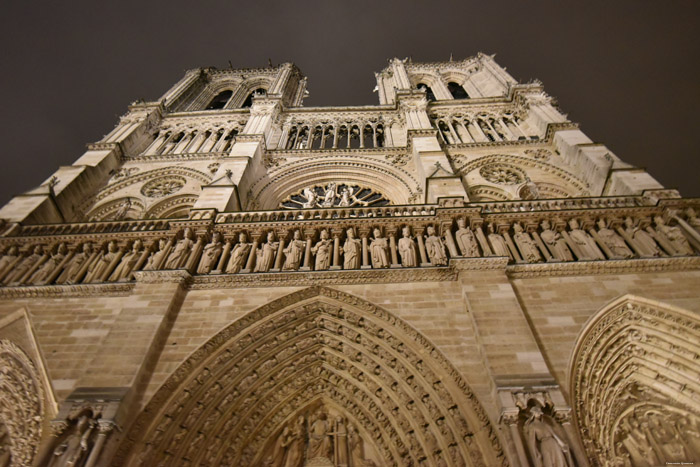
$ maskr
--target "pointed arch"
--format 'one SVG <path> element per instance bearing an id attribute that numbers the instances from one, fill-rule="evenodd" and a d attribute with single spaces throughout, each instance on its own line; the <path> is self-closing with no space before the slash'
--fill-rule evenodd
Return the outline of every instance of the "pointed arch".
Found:
<path id="1" fill-rule="evenodd" d="M 357 426 L 365 444 L 375 451 L 383 462 L 398 465 L 503 465 L 507 463 L 498 438 L 480 404 L 458 372 L 424 336 L 396 316 L 360 298 L 326 287 L 313 287 L 287 295 L 252 312 L 227 327 L 192 354 L 161 387 L 129 430 L 115 458 L 114 466 L 137 461 L 147 465 L 167 465 L 187 461 L 194 465 L 258 465 L 276 437 L 308 407 L 321 403 L 331 406 Z"/>
<path id="2" fill-rule="evenodd" d="M 670 462 L 700 460 L 700 446 L 696 438 L 700 425 L 700 370 L 698 343 L 700 339 L 700 318 L 698 314 L 655 301 L 631 295 L 624 295 L 606 306 L 589 319 L 578 338 L 570 360 L 570 387 L 574 417 L 589 457 L 597 465 L 660 465 Z"/>

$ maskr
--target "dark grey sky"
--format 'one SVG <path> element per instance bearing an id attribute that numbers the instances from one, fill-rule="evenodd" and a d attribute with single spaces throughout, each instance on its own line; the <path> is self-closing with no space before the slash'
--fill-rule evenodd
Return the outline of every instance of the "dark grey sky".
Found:
<path id="1" fill-rule="evenodd" d="M 605 144 L 624 161 L 646 168 L 667 187 L 677 187 L 684 196 L 700 196 L 698 149 L 700 94 L 698 71 L 700 64 L 700 4 L 697 0 L 533 1 L 463 0 L 401 1 L 375 0 L 335 1 L 120 1 L 106 7 L 103 2 L 72 0 L 68 2 L 6 2 L 0 20 L 0 40 L 4 49 L 0 79 L 2 170 L 0 174 L 0 204 L 42 182 L 60 165 L 69 165 L 81 155 L 86 143 L 96 141 L 111 130 L 129 103 L 138 98 L 155 99 L 180 78 L 184 70 L 204 66 L 253 67 L 293 60 L 309 78 L 310 97 L 305 105 L 352 105 L 377 103 L 373 72 L 384 68 L 387 58 L 412 55 L 414 61 L 446 60 L 452 52 L 459 59 L 481 52 L 498 54 L 495 59 L 521 81 L 538 78 L 591 139 Z"/>

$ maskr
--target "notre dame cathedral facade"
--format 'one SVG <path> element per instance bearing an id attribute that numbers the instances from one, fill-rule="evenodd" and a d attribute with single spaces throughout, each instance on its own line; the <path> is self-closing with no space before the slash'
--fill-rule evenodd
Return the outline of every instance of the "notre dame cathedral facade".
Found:
<path id="1" fill-rule="evenodd" d="M 700 200 L 683 198 L 585 135 L 558 110 L 539 82 L 520 84 L 489 56 L 481 54 L 461 61 L 423 63 L 394 59 L 376 76 L 379 105 L 348 107 L 304 107 L 307 80 L 293 63 L 254 69 L 192 69 L 158 100 L 133 102 L 116 127 L 69 166 L 60 167 L 44 184 L 14 198 L 0 210 L 0 466 L 446 466 L 651 466 L 700 460 Z"/>

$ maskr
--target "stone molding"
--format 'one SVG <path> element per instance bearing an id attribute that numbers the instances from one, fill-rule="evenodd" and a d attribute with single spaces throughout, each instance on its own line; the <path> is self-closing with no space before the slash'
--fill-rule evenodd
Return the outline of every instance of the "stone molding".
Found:
<path id="1" fill-rule="evenodd" d="M 639 273 L 696 270 L 700 270 L 700 257 L 687 257 L 667 258 L 612 260 L 548 263 L 538 264 L 517 264 L 509 265 L 506 269 L 508 276 L 513 279 L 520 279 L 538 277 L 594 275 Z"/>
<path id="2" fill-rule="evenodd" d="M 49 297 L 97 297 L 120 296 L 126 296 L 130 295 L 135 285 L 134 283 L 103 283 L 99 284 L 84 284 L 62 285 L 31 286 L 19 287 L 4 287 L 0 288 L 0 299 L 38 298 Z"/>

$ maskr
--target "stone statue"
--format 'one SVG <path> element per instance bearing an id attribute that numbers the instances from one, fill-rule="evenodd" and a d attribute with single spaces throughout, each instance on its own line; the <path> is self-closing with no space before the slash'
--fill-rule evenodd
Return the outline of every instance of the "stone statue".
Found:
<path id="1" fill-rule="evenodd" d="M 304 457 L 304 450 L 306 442 L 305 423 L 304 417 L 300 416 L 292 428 L 287 445 L 287 452 L 284 467 L 300 467 L 303 465 Z"/>
<path id="2" fill-rule="evenodd" d="M 455 234 L 455 239 L 462 256 L 469 257 L 479 257 L 479 252 L 478 245 L 472 230 L 466 227 L 466 222 L 464 218 L 458 218 L 457 221 L 458 230 Z"/>
<path id="3" fill-rule="evenodd" d="M 381 236 L 381 231 L 376 227 L 373 232 L 374 239 L 372 237 L 369 247 L 372 265 L 373 268 L 388 268 L 390 263 L 389 260 L 389 248 L 387 239 Z"/>
<path id="4" fill-rule="evenodd" d="M 533 200 L 539 198 L 540 194 L 539 193 L 539 189 L 536 183 L 535 183 L 527 176 L 526 181 L 520 189 L 519 192 L 520 199 L 525 200 Z"/>
<path id="5" fill-rule="evenodd" d="M 322 412 L 315 417 L 316 418 L 309 428 L 309 440 L 307 458 L 308 460 L 312 460 L 316 458 L 323 458 L 332 459 L 330 429 L 327 419 L 327 415 Z"/>
<path id="6" fill-rule="evenodd" d="M 634 257 L 634 254 L 627 245 L 622 237 L 621 237 L 614 231 L 608 228 L 605 219 L 600 218 L 597 223 L 598 227 L 598 234 L 601 240 L 612 252 L 616 257 L 623 258 L 630 258 Z"/>
<path id="7" fill-rule="evenodd" d="M 113 240 L 108 243 L 107 247 L 107 251 L 101 256 L 99 256 L 92 271 L 87 277 L 87 281 L 99 280 L 102 274 L 106 271 L 113 260 L 117 257 L 119 250 L 117 243 Z"/>
<path id="8" fill-rule="evenodd" d="M 321 205 L 323 208 L 333 207 L 337 196 L 337 188 L 335 182 L 330 182 L 326 190 L 323 201 Z"/>
<path id="9" fill-rule="evenodd" d="M 427 234 L 425 242 L 426 251 L 430 261 L 433 266 L 442 265 L 447 265 L 447 260 L 444 243 L 443 243 L 442 239 L 436 236 L 435 228 L 432 226 L 427 226 Z"/>
<path id="10" fill-rule="evenodd" d="M 683 234 L 680 228 L 676 226 L 668 226 L 661 216 L 655 216 L 654 221 L 656 225 L 656 230 L 664 235 L 669 241 L 678 253 L 684 255 L 693 255 L 693 251 L 689 244 L 687 239 Z"/>
<path id="11" fill-rule="evenodd" d="M 290 434 L 290 427 L 285 426 L 276 441 L 272 452 L 264 464 L 270 467 L 283 467 L 288 447 L 291 440 L 293 439 Z"/>
<path id="12" fill-rule="evenodd" d="M 65 440 L 54 449 L 52 457 L 49 463 L 49 467 L 80 466 L 86 461 L 92 447 L 90 438 L 95 425 L 94 421 L 86 415 L 81 415 L 78 419 L 74 428 Z"/>
<path id="13" fill-rule="evenodd" d="M 358 202 L 357 198 L 354 195 L 351 188 L 347 187 L 343 187 L 341 191 L 340 196 L 339 207 L 349 207 L 353 205 Z"/>
<path id="14" fill-rule="evenodd" d="M 284 270 L 298 270 L 304 253 L 305 243 L 301 238 L 301 233 L 299 230 L 295 230 L 292 239 L 287 247 L 283 251 L 286 256 L 286 258 L 282 268 Z"/>
<path id="15" fill-rule="evenodd" d="M 573 261 L 574 259 L 567 245 L 565 240 L 560 233 L 551 229 L 551 223 L 547 220 L 542 220 L 541 225 L 542 231 L 540 236 L 543 241 L 548 247 L 553 257 L 559 261 Z"/>
<path id="16" fill-rule="evenodd" d="M 223 244 L 221 240 L 221 234 L 218 232 L 213 232 L 211 242 L 204 247 L 198 268 L 197 269 L 197 273 L 202 274 L 209 274 L 213 268 L 214 269 L 223 249 Z"/>
<path id="17" fill-rule="evenodd" d="M 16 260 L 19 254 L 18 246 L 11 246 L 4 254 L 0 260 L 0 273 L 4 271 L 8 267 Z"/>
<path id="18" fill-rule="evenodd" d="M 358 269 L 360 266 L 362 248 L 360 240 L 354 237 L 354 230 L 350 227 L 346 232 L 346 240 L 341 250 L 344 256 L 344 269 Z"/>
<path id="19" fill-rule="evenodd" d="M 651 467 L 660 464 L 650 440 L 642 429 L 637 418 L 633 415 L 622 420 L 620 427 L 621 434 L 621 444 L 627 452 L 634 466 L 645 467 Z"/>
<path id="20" fill-rule="evenodd" d="M 167 252 L 166 249 L 167 243 L 165 239 L 160 239 L 156 248 L 151 254 L 148 259 L 146 266 L 145 265 L 144 270 L 155 270 Z"/>
<path id="21" fill-rule="evenodd" d="M 625 227 L 625 231 L 630 238 L 635 242 L 642 255 L 648 257 L 656 257 L 661 256 L 661 252 L 655 240 L 651 236 L 651 235 L 640 227 L 635 225 L 634 221 L 630 217 L 626 217 L 624 221 Z"/>
<path id="22" fill-rule="evenodd" d="M 274 265 L 275 256 L 279 243 L 274 241 L 275 235 L 273 231 L 267 233 L 267 242 L 262 245 L 257 251 L 256 265 L 254 271 L 255 272 L 268 272 Z"/>
<path id="23" fill-rule="evenodd" d="M 334 464 L 340 466 L 348 466 L 348 432 L 345 421 L 342 417 L 337 417 L 335 421 L 334 439 L 335 455 Z"/>
<path id="24" fill-rule="evenodd" d="M 110 276 L 111 281 L 129 280 L 132 276 L 133 269 L 143 253 L 143 245 L 141 239 L 136 239 L 132 245 L 132 249 L 123 256 L 120 262 Z"/>
<path id="25" fill-rule="evenodd" d="M 80 271 L 86 263 L 92 257 L 93 251 L 92 244 L 88 242 L 82 245 L 82 249 L 79 253 L 75 254 L 62 273 L 57 280 L 58 283 L 65 283 L 72 284 L 76 283 L 78 279 L 77 277 Z"/>
<path id="26" fill-rule="evenodd" d="M 320 239 L 310 251 L 315 255 L 315 270 L 327 270 L 330 266 L 332 255 L 333 242 L 329 238 L 329 234 L 327 230 L 322 230 L 320 234 Z"/>
<path id="27" fill-rule="evenodd" d="M 56 253 L 52 254 L 47 261 L 44 262 L 32 275 L 28 281 L 29 283 L 37 285 L 45 282 L 54 271 L 61 263 L 67 255 L 68 251 L 65 243 L 59 243 Z"/>
<path id="28" fill-rule="evenodd" d="M 353 425 L 350 425 L 348 433 L 348 447 L 350 455 L 351 466 L 361 466 L 365 465 L 364 447 L 364 443 L 357 430 Z"/>
<path id="29" fill-rule="evenodd" d="M 507 245 L 503 236 L 495 232 L 494 224 L 492 223 L 488 225 L 488 239 L 494 252 L 494 256 L 502 256 L 511 257 Z"/>
<path id="30" fill-rule="evenodd" d="M 313 208 L 317 207 L 318 201 L 318 196 L 315 190 L 311 187 L 308 187 L 303 190 L 304 196 L 307 200 L 302 206 L 304 208 Z"/>
<path id="31" fill-rule="evenodd" d="M 188 227 L 184 229 L 183 238 L 178 241 L 173 249 L 166 262 L 163 269 L 177 269 L 183 267 L 187 261 L 188 258 L 194 244 L 193 233 L 191 229 Z"/>
<path id="32" fill-rule="evenodd" d="M 529 263 L 534 263 L 541 262 L 542 259 L 538 249 L 534 241 L 529 234 L 525 232 L 521 224 L 517 222 L 513 224 L 514 236 L 514 240 L 523 258 Z"/>
<path id="33" fill-rule="evenodd" d="M 21 279 L 43 256 L 43 249 L 40 245 L 36 245 L 33 250 L 33 252 L 18 263 L 5 279 L 5 283 L 12 285 L 18 283 Z"/>
<path id="34" fill-rule="evenodd" d="M 687 223 L 691 226 L 696 230 L 700 232 L 700 218 L 697 217 L 696 212 L 692 207 L 688 207 L 685 211 L 685 212 L 687 219 Z"/>
<path id="35" fill-rule="evenodd" d="M 247 242 L 247 237 L 245 233 L 241 232 L 239 235 L 239 240 L 233 249 L 229 260 L 225 269 L 225 273 L 236 273 L 245 267 L 248 256 L 251 248 L 251 244 Z"/>
<path id="36" fill-rule="evenodd" d="M 563 440 L 559 436 L 550 425 L 543 420 L 543 411 L 537 406 L 533 406 L 530 410 L 530 416 L 524 425 L 524 429 L 532 458 L 536 467 L 574 467 L 568 444 Z"/>
<path id="37" fill-rule="evenodd" d="M 416 267 L 418 264 L 416 246 L 414 241 L 410 234 L 410 228 L 406 225 L 402 230 L 402 237 L 397 244 L 403 267 Z"/>
<path id="38" fill-rule="evenodd" d="M 579 222 L 575 219 L 570 219 L 568 223 L 570 228 L 569 235 L 572 241 L 576 244 L 581 255 L 580 260 L 591 260 L 606 259 L 600 251 L 596 245 L 594 240 L 584 231 L 579 228 Z"/>
<path id="39" fill-rule="evenodd" d="M 120 206 L 113 216 L 113 220 L 117 221 L 124 220 L 126 217 L 128 212 L 131 208 L 132 204 L 130 199 L 128 197 Z"/>

